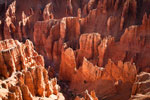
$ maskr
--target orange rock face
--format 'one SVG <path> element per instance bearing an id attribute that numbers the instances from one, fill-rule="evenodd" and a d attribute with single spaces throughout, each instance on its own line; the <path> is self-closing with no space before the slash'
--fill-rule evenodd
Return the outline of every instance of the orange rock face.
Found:
<path id="1" fill-rule="evenodd" d="M 0 0 L 0 41 L 0 53 L 0 88 L 0 97 L 5 100 L 28 100 L 53 99 L 64 100 L 64 95 L 67 100 L 77 99 L 75 100 L 95 100 L 99 99 L 116 100 L 128 100 L 129 98 L 133 99 L 141 96 L 148 95 L 140 91 L 146 91 L 147 87 L 146 86 L 138 87 L 135 86 L 135 82 L 138 78 L 137 74 L 144 71 L 146 72 L 150 72 L 150 30 L 150 0 Z M 57 80 L 62 89 L 63 95 L 59 92 L 59 87 L 57 84 Z M 85 89 L 92 93 L 90 95 L 87 91 L 84 96 Z M 139 92 L 143 95 L 137 96 Z M 48 80 L 53 77 L 57 77 L 54 79 Z M 133 94 L 133 98 L 131 97 L 131 93 Z M 133 86 L 133 90 L 131 90 Z"/>
<path id="2" fill-rule="evenodd" d="M 69 81 L 70 83 L 70 88 L 78 93 L 80 93 L 87 89 L 90 91 L 94 89 L 99 98 L 103 98 L 104 96 L 112 94 L 116 94 L 116 96 L 119 91 L 121 93 L 119 90 L 119 89 L 123 88 L 123 86 L 128 84 L 129 85 L 134 83 L 136 76 L 136 66 L 133 64 L 129 62 L 124 63 L 121 61 L 120 61 L 116 64 L 110 60 L 108 62 L 105 66 L 103 69 L 103 67 L 99 67 L 95 64 L 93 63 L 99 61 L 98 58 L 101 59 L 103 59 L 100 55 L 98 51 L 98 47 L 102 45 L 104 41 L 108 41 L 109 43 L 104 43 L 106 45 L 103 47 L 106 47 L 111 43 L 112 39 L 108 38 L 105 39 L 100 42 L 101 39 L 99 35 L 95 33 L 96 34 L 92 33 L 93 34 L 85 34 L 81 35 L 80 40 L 80 49 L 75 51 L 74 51 L 70 48 L 65 49 L 65 50 L 62 54 L 62 58 L 60 66 L 59 77 L 60 80 Z M 80 62 L 77 61 L 82 61 L 82 64 L 80 65 L 76 64 Z M 123 94 L 127 96 L 125 99 L 131 95 L 129 94 Z M 76 59 L 80 56 L 82 59 L 78 60 Z M 75 52 L 77 53 L 77 57 L 75 56 Z M 93 49 L 94 47 L 95 49 L 95 50 Z M 102 53 L 104 52 L 99 52 Z M 96 58 L 98 59 L 93 59 Z"/>
<path id="3" fill-rule="evenodd" d="M 37 53 L 34 49 L 34 47 L 31 41 L 27 40 L 26 40 L 25 44 L 18 42 L 20 41 L 10 39 L 10 40 L 1 41 L 0 44 L 0 65 L 1 63 L 0 72 L 1 77 L 0 86 L 1 86 L 0 91 L 2 91 L 0 98 L 3 100 L 33 100 L 36 98 L 47 98 L 63 100 L 64 99 L 63 95 L 59 92 L 60 88 L 57 84 L 57 79 L 52 79 L 49 81 L 48 73 L 46 69 L 44 67 L 44 60 L 42 56 Z M 3 92 L 4 90 L 4 94 Z"/>
<path id="4" fill-rule="evenodd" d="M 90 95 L 87 90 L 86 92 L 85 90 L 85 97 L 81 98 L 80 97 L 76 97 L 75 100 L 98 100 L 98 98 L 96 96 L 94 91 L 91 91 Z"/>
<path id="5" fill-rule="evenodd" d="M 136 80 L 134 84 L 133 85 L 132 90 L 132 94 L 130 100 L 137 100 L 135 99 L 140 100 L 150 99 L 150 94 L 149 96 L 150 91 L 149 88 L 149 84 L 150 74 L 145 72 L 143 72 L 138 75 Z"/>
<path id="6" fill-rule="evenodd" d="M 90 0 L 81 0 L 83 1 L 75 0 L 69 0 L 61 1 L 55 0 L 50 2 L 49 0 L 39 1 L 34 0 L 31 4 L 29 0 L 25 2 L 19 0 L 11 2 L 7 3 L 8 2 L 2 2 L 9 8 L 5 12 L 4 20 L 1 21 L 2 24 L 0 26 L 2 30 L 1 39 L 7 39 L 12 38 L 24 41 L 29 38 L 35 45 L 36 50 L 45 57 L 46 65 L 54 66 L 58 73 L 61 60 L 62 47 L 65 42 L 70 48 L 77 49 L 79 48 L 78 42 L 79 44 L 79 40 L 80 34 L 89 33 L 96 33 L 101 34 L 101 37 L 104 37 L 110 35 L 116 40 L 120 40 L 120 42 L 125 44 L 124 40 L 129 40 L 132 35 L 128 35 L 131 31 L 136 30 L 135 34 L 141 33 L 145 34 L 146 37 L 148 37 L 149 29 L 149 20 L 148 22 L 149 17 L 143 14 L 146 12 L 148 13 L 149 1 L 126 0 L 122 1 L 118 0 L 112 0 L 108 1 L 106 0 L 102 1 Z M 116 45 L 111 47 L 113 47 L 106 50 L 105 55 L 100 55 L 106 59 L 99 61 L 99 67 L 106 64 L 108 59 L 111 58 L 115 62 L 122 60 L 129 61 L 136 58 L 139 58 L 134 56 L 137 55 L 141 58 L 145 54 L 140 54 L 138 50 L 135 54 L 133 50 L 126 50 L 122 51 L 121 49 L 127 49 L 125 48 L 119 48 L 120 43 L 116 43 Z M 139 59 L 134 61 L 138 67 L 142 66 L 142 70 L 146 70 L 145 67 L 149 65 L 148 62 L 144 60 L 143 63 L 139 63 Z M 108 53 L 107 51 L 114 51 L 114 47 L 117 48 L 119 52 L 125 52 L 118 54 Z M 139 24 L 144 23 L 137 29 L 131 28 L 131 24 L 132 25 L 137 23 Z M 127 55 L 124 59 L 123 57 L 118 58 L 114 57 L 116 55 L 118 56 Z M 141 36 L 143 42 L 145 38 Z M 131 54 L 133 56 L 127 57 L 127 56 Z M 26 5 L 22 6 L 23 2 Z M 143 21 L 141 20 L 144 15 Z M 134 39 L 129 42 L 135 41 Z M 125 46 L 129 47 L 129 45 L 125 45 Z M 128 37 L 124 36 L 127 34 Z M 130 26 L 130 30 L 128 27 Z M 114 12 L 114 14 L 111 13 Z M 126 30 L 129 29 L 129 31 Z M 104 51 L 99 51 L 102 52 Z"/>

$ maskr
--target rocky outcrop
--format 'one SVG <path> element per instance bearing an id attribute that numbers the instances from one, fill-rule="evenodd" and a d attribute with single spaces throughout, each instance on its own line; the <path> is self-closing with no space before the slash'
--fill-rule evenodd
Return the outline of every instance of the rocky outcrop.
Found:
<path id="1" fill-rule="evenodd" d="M 100 96 L 102 99 L 105 95 L 109 95 L 116 94 L 119 92 L 118 88 L 123 88 L 122 86 L 126 84 L 133 84 L 134 81 L 136 76 L 136 66 L 133 64 L 129 62 L 124 63 L 121 61 L 120 61 L 116 64 L 110 60 L 108 60 L 108 62 L 103 69 L 103 67 L 99 67 L 93 62 L 97 62 L 95 58 L 101 57 L 99 58 L 103 59 L 103 53 L 106 53 L 105 52 L 103 48 L 105 48 L 111 44 L 113 39 L 109 38 L 104 39 L 101 43 L 101 39 L 99 34 L 97 32 L 96 34 L 92 33 L 90 34 L 85 34 L 81 35 L 80 40 L 80 48 L 81 49 L 74 51 L 70 48 L 64 49 L 66 50 L 62 53 L 61 60 L 59 75 L 59 79 L 62 80 L 70 82 L 70 87 L 72 90 L 76 90 L 77 93 L 80 93 L 86 89 L 90 90 L 88 91 L 94 90 L 100 99 Z M 78 57 L 83 57 L 82 64 L 80 65 L 77 64 L 80 62 L 77 62 L 82 60 L 76 60 L 77 58 Z M 100 55 L 98 51 L 98 46 L 99 44 L 99 49 L 102 56 L 98 56 Z M 130 96 L 131 90 L 130 93 L 125 95 L 128 97 Z M 85 52 L 80 53 L 81 51 L 82 50 Z M 76 57 L 76 52 L 78 56 Z M 80 86 L 80 87 L 78 86 L 79 84 Z M 105 87 L 105 88 L 102 87 L 106 86 Z M 127 88 L 132 88 L 130 87 L 129 87 Z M 100 50 L 102 49 L 103 51 Z M 87 53 L 86 51 L 87 49 Z M 92 57 L 92 61 L 91 59 Z"/>
<path id="2" fill-rule="evenodd" d="M 98 33 L 88 33 L 86 34 L 81 35 L 79 41 L 80 45 L 80 49 L 78 50 L 77 51 L 77 64 L 80 65 L 81 65 L 84 57 L 85 57 L 90 61 L 95 64 L 100 65 L 98 66 L 103 66 L 104 62 L 105 51 L 106 53 L 108 46 L 109 48 L 109 45 L 113 44 L 114 40 L 115 39 L 110 36 L 106 37 L 107 38 L 102 39 L 100 34 Z"/>
<path id="3" fill-rule="evenodd" d="M 95 91 L 98 96 L 99 97 L 103 97 L 104 95 L 108 95 L 113 94 L 118 92 L 120 91 L 116 89 L 119 87 L 121 87 L 121 84 L 129 83 L 128 82 L 132 84 L 134 82 L 136 74 L 136 70 L 135 65 L 133 65 L 130 63 L 124 63 L 124 65 L 121 61 L 117 63 L 119 64 L 117 65 L 116 65 L 111 61 L 109 61 L 105 68 L 99 68 L 99 67 L 95 65 L 95 66 L 85 58 L 84 58 L 82 66 L 78 69 L 75 67 L 74 69 L 71 64 L 71 62 L 64 66 L 61 65 L 60 72 L 60 79 L 68 81 L 71 81 L 70 86 L 72 89 L 73 90 L 75 89 L 77 93 L 81 93 L 80 92 L 85 90 L 86 89 L 91 90 L 95 90 Z M 102 87 L 106 85 L 105 89 Z M 94 85 L 92 87 L 92 84 L 96 84 Z M 80 85 L 80 87 L 77 86 Z M 90 86 L 90 87 L 87 86 L 91 85 Z M 67 54 L 66 56 L 68 56 Z M 68 61 L 70 61 L 69 59 Z M 127 96 L 129 96 L 128 94 Z M 77 84 L 79 85 L 76 85 Z M 100 88 L 97 88 L 98 87 Z M 102 91 L 99 91 L 100 90 Z"/>
<path id="4" fill-rule="evenodd" d="M 57 84 L 57 79 L 51 79 L 49 82 L 49 78 L 47 70 L 44 67 L 44 60 L 42 56 L 37 53 L 34 49 L 32 42 L 28 40 L 26 40 L 25 44 L 19 42 L 19 41 L 10 39 L 12 40 L 8 40 L 2 41 L 0 43 L 0 63 L 1 65 L 0 70 L 1 68 L 0 74 L 1 78 L 0 85 L 0 91 L 4 91 L 4 93 L 1 93 L 1 94 L 0 98 L 4 100 L 33 100 L 36 98 L 50 98 L 53 100 L 55 99 L 62 100 L 64 99 L 63 95 L 59 92 L 60 88 Z"/>
<path id="5" fill-rule="evenodd" d="M 47 59 L 46 61 L 49 62 L 49 61 L 53 62 L 50 64 L 55 67 L 57 70 L 60 63 L 60 57 L 62 49 L 63 43 L 67 42 L 68 46 L 73 47 L 71 48 L 75 48 L 79 45 L 77 45 L 79 36 L 80 34 L 80 25 L 79 20 L 78 18 L 70 17 L 66 17 L 68 18 L 64 18 L 60 21 L 56 20 L 52 20 L 52 19 L 48 21 L 39 21 L 35 23 L 34 28 L 33 38 L 37 52 L 38 50 L 40 54 L 44 55 Z M 41 31 L 41 30 L 45 30 L 46 31 Z"/>
<path id="6" fill-rule="evenodd" d="M 73 11 L 72 2 L 71 4 L 72 0 L 66 0 L 67 4 L 66 11 L 66 15 L 73 15 Z"/>
<path id="7" fill-rule="evenodd" d="M 104 38 L 101 42 L 102 43 L 98 46 L 99 58 L 98 64 L 101 68 L 105 63 L 105 61 L 104 63 L 106 54 L 108 48 L 109 48 L 110 45 L 114 44 L 114 38 L 113 38 L 109 36 L 109 37 Z"/>
<path id="8" fill-rule="evenodd" d="M 79 44 L 80 42 L 80 48 L 78 52 L 78 58 L 77 56 L 78 62 L 82 62 L 84 56 L 85 57 L 88 59 L 90 59 L 94 60 L 95 57 L 95 60 L 98 55 L 98 45 L 100 44 L 101 38 L 100 34 L 98 33 L 92 33 L 88 34 L 84 34 L 80 36 Z"/>
<path id="9" fill-rule="evenodd" d="M 75 56 L 74 51 L 70 48 L 69 48 L 62 53 L 61 64 L 59 65 L 61 65 L 59 74 L 59 78 L 62 80 L 72 80 L 73 76 L 73 75 L 75 72 L 76 67 Z M 67 71 L 68 69 L 69 71 L 70 72 Z M 71 63 L 68 63 L 69 62 Z"/>
<path id="10" fill-rule="evenodd" d="M 52 3 L 48 3 L 50 4 L 47 4 L 43 12 L 43 19 L 46 20 L 53 19 L 54 18 L 53 11 L 53 7 Z"/>
<path id="11" fill-rule="evenodd" d="M 18 42 L 13 40 L 7 40 L 0 43 L 0 63 L 3 67 L 0 67 L 0 77 L 5 80 L 14 76 L 18 77 L 18 72 L 22 73 L 20 77 L 21 82 L 13 84 L 13 86 L 18 86 L 11 89 L 16 93 L 6 90 L 7 98 L 10 99 L 39 99 L 40 96 L 58 99 L 62 97 L 57 88 L 52 88 L 57 85 L 49 85 L 52 84 L 56 84 L 56 82 L 49 82 L 47 74 L 52 77 L 59 76 L 60 82 L 65 81 L 66 84 L 69 83 L 69 87 L 73 93 L 71 93 L 69 89 L 67 92 L 71 94 L 71 97 L 64 95 L 67 97 L 73 99 L 76 95 L 80 95 L 86 88 L 90 91 L 94 89 L 98 97 L 104 99 L 117 100 L 121 97 L 127 100 L 131 92 L 130 90 L 136 75 L 135 64 L 138 72 L 145 71 L 150 72 L 149 66 L 150 50 L 149 41 L 150 25 L 149 10 L 150 4 L 149 0 L 31 0 L 0 0 L 0 40 L 9 39 L 15 39 L 24 42 L 29 39 L 33 42 L 28 41 L 24 44 Z M 46 64 L 46 67 L 50 66 L 47 71 L 43 68 Z M 37 52 L 32 49 L 34 43 Z M 3 84 L 2 86 L 7 87 L 10 89 L 9 86 Z M 79 88 L 78 84 L 83 86 Z M 38 55 L 38 53 L 44 56 Z M 44 62 L 43 58 L 45 59 L 45 63 Z"/>
<path id="12" fill-rule="evenodd" d="M 98 98 L 96 96 L 94 91 L 91 91 L 90 95 L 87 90 L 86 92 L 85 90 L 85 97 L 81 98 L 77 96 L 75 99 L 76 100 L 98 100 Z"/>
<path id="13" fill-rule="evenodd" d="M 103 58 L 103 62 L 104 66 L 107 62 L 109 58 L 110 59 L 114 62 L 116 63 L 120 60 L 125 62 L 126 61 L 134 62 L 136 64 L 138 72 L 142 71 L 146 71 L 149 72 L 149 67 L 148 69 L 149 63 L 150 62 L 146 59 L 150 58 L 146 55 L 149 55 L 148 50 L 149 52 L 149 28 L 149 23 L 146 23 L 148 22 L 149 22 L 149 17 L 148 19 L 147 14 L 146 14 L 143 16 L 143 24 L 141 25 L 137 25 L 131 26 L 125 30 L 125 31 L 118 42 L 114 42 L 110 45 L 109 46 L 105 51 L 104 60 Z M 144 23 L 145 21 L 147 22 L 145 23 Z"/>
<path id="14" fill-rule="evenodd" d="M 149 62 L 145 59 L 149 59 L 147 58 L 149 57 L 145 56 L 150 54 L 146 51 L 149 51 L 150 50 L 149 43 L 150 45 L 149 39 L 150 33 L 149 35 L 150 31 L 150 26 L 149 24 L 150 20 L 147 16 L 147 14 L 145 14 L 143 18 L 143 20 L 142 25 L 138 26 L 132 26 L 127 29 L 126 30 L 124 34 L 122 36 L 120 40 L 121 44 L 125 45 L 126 46 L 128 51 L 133 53 L 131 54 L 133 55 L 126 55 L 128 56 L 132 56 L 133 60 L 134 59 L 133 61 L 135 62 L 139 69 L 140 72 L 140 70 L 145 71 L 149 71 L 146 66 L 149 66 Z M 141 60 L 142 59 L 144 60 Z"/>
<path id="15" fill-rule="evenodd" d="M 63 43 L 66 43 L 70 47 L 74 49 L 79 49 L 79 38 L 80 34 L 89 33 L 100 33 L 102 38 L 109 35 L 116 37 L 113 39 L 119 41 L 121 36 L 123 38 L 122 34 L 126 33 L 125 29 L 132 25 L 136 23 L 134 22 L 140 23 L 141 16 L 143 16 L 143 12 L 148 12 L 147 7 L 148 9 L 148 2 L 146 1 L 141 2 L 134 0 L 125 0 L 121 1 L 117 0 L 109 0 L 111 1 L 105 0 L 101 1 L 91 0 L 87 1 L 87 0 L 80 1 L 70 0 L 66 0 L 64 1 L 60 0 L 48 1 L 50 0 L 38 1 L 33 1 L 31 4 L 29 0 L 25 2 L 23 1 L 17 0 L 13 2 L 9 2 L 8 10 L 6 10 L 6 18 L 1 22 L 4 23 L 0 26 L 2 30 L 1 39 L 5 39 L 12 38 L 17 39 L 21 41 L 25 41 L 26 39 L 30 39 L 35 45 L 36 50 L 45 57 L 46 66 L 47 65 L 55 66 L 58 70 L 61 58 L 60 55 L 61 55 Z M 105 65 L 109 57 L 105 57 L 104 63 L 99 64 L 99 66 Z M 122 58 L 118 60 L 127 59 L 122 57 Z M 139 13 L 140 17 L 136 15 Z M 145 64 L 141 66 L 147 66 Z M 68 15 L 69 17 L 64 18 Z M 110 54 L 105 53 L 109 56 Z M 142 8 L 145 6 L 147 8 Z M 24 3 L 24 6 L 21 5 Z M 139 64 L 136 66 L 140 66 Z M 122 54 L 125 55 L 126 53 Z M 137 54 L 132 54 L 135 55 Z"/>
<path id="16" fill-rule="evenodd" d="M 15 27 L 14 23 L 16 19 L 15 12 L 16 14 L 15 10 L 16 12 L 16 1 L 12 2 L 11 6 L 10 4 L 7 10 L 5 15 L 6 17 L 4 24 L 4 37 L 5 39 L 9 39 L 13 37 L 12 36 L 15 32 L 16 31 L 16 27 Z"/>
<path id="17" fill-rule="evenodd" d="M 141 100 L 150 99 L 149 92 L 150 94 L 150 87 L 149 89 L 150 80 L 149 82 L 150 76 L 150 74 L 145 72 L 140 73 L 138 76 L 137 74 L 137 78 L 134 84 L 133 85 L 132 90 L 132 94 L 130 100 L 137 100 L 135 99 Z"/>

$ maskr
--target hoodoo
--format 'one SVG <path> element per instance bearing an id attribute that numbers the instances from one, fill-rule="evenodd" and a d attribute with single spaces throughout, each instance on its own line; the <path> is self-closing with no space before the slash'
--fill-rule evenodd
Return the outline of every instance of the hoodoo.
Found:
<path id="1" fill-rule="evenodd" d="M 0 100 L 150 100 L 149 93 L 150 53 L 150 0 L 0 0 Z"/>

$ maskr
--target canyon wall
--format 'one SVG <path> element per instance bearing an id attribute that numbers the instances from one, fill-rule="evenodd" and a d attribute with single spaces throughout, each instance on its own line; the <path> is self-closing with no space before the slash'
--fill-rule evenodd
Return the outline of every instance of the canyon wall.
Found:
<path id="1" fill-rule="evenodd" d="M 2 66 L 0 68 L 0 76 L 3 81 L 1 82 L 2 90 L 6 90 L 2 96 L 6 99 L 12 98 L 22 100 L 19 98 L 26 99 L 39 99 L 39 97 L 57 99 L 65 99 L 59 91 L 59 87 L 56 81 L 58 79 L 58 83 L 63 89 L 64 96 L 68 99 L 74 99 L 78 100 L 83 99 L 91 99 L 97 100 L 96 96 L 100 99 L 114 100 L 122 98 L 125 100 L 136 97 L 137 94 L 145 95 L 145 93 L 137 92 L 132 93 L 131 88 L 135 86 L 136 77 L 141 71 L 150 72 L 150 51 L 150 0 L 41 0 L 0 0 L 0 26 L 0 40 L 5 40 L 0 42 L 0 62 Z M 10 79 L 16 80 L 9 83 L 14 86 L 8 86 L 7 80 L 12 80 Z M 94 90 L 95 92 L 88 93 L 82 94 L 86 90 L 90 91 Z M 50 78 L 57 77 L 57 79 L 48 80 L 48 75 Z M 67 84 L 64 89 L 63 84 Z M 129 96 L 133 93 L 133 97 Z M 19 42 L 26 42 L 24 44 Z M 33 50 L 34 46 L 36 51 Z M 29 84 L 31 81 L 32 85 Z M 137 89 L 141 87 L 137 87 Z"/>
<path id="2" fill-rule="evenodd" d="M 98 61 L 102 63 L 97 65 L 102 66 L 106 64 L 108 59 L 111 58 L 115 62 L 120 60 L 125 61 L 130 61 L 131 59 L 135 59 L 134 61 L 138 67 L 143 67 L 138 69 L 138 71 L 148 71 L 147 66 L 149 66 L 148 61 L 141 61 L 148 53 L 147 51 L 149 50 L 146 45 L 148 44 L 149 30 L 149 12 L 150 12 L 148 8 L 150 4 L 148 0 L 141 1 L 137 0 L 109 0 L 111 1 L 106 0 L 100 1 L 102 0 L 85 0 L 81 1 L 77 0 L 70 0 L 60 1 L 56 0 L 42 1 L 33 1 L 31 4 L 30 1 L 24 1 L 17 0 L 8 3 L 4 3 L 7 8 L 4 13 L 0 22 L 0 26 L 1 30 L 0 39 L 8 39 L 13 38 L 21 41 L 25 41 L 26 39 L 30 39 L 33 43 L 37 51 L 44 56 L 46 65 L 50 65 L 56 68 L 57 73 L 58 72 L 61 59 L 62 48 L 64 43 L 68 46 L 74 49 L 79 49 L 79 39 L 81 34 L 88 33 L 97 33 L 101 35 L 104 39 L 110 35 L 114 40 L 115 44 L 112 45 L 106 50 L 105 55 L 100 55 L 106 58 L 102 61 Z M 140 53 L 144 48 L 144 52 Z M 143 48 L 142 50 L 137 49 L 139 48 Z M 130 38 L 136 38 L 135 40 Z M 136 37 L 132 35 L 137 35 Z M 118 52 L 113 52 L 117 50 Z M 21 5 L 24 3 L 24 6 Z M 143 43 L 146 42 L 146 44 Z"/>

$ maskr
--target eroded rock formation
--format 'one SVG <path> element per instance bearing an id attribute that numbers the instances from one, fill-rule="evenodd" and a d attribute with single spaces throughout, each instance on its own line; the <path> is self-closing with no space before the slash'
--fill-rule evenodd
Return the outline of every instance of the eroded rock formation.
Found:
<path id="1" fill-rule="evenodd" d="M 146 0 L 141 2 L 138 0 L 122 0 L 124 1 L 116 0 L 109 0 L 111 1 L 105 0 L 101 1 L 101 0 L 95 1 L 97 0 L 85 0 L 81 1 L 77 0 L 69 0 L 61 1 L 56 0 L 48 1 L 50 0 L 38 1 L 33 1 L 31 4 L 29 0 L 25 2 L 18 0 L 11 2 L 7 3 L 7 8 L 5 16 L 3 20 L 1 20 L 1 26 L 0 26 L 2 30 L 1 39 L 5 39 L 12 38 L 24 41 L 29 38 L 35 45 L 36 50 L 45 57 L 46 65 L 50 65 L 56 68 L 58 72 L 61 57 L 60 56 L 62 51 L 61 49 L 64 43 L 65 43 L 70 47 L 74 49 L 79 49 L 79 44 L 78 46 L 80 34 L 97 32 L 95 33 L 101 34 L 101 38 L 109 35 L 114 36 L 115 41 L 121 40 L 123 43 L 123 39 L 128 40 L 129 37 L 125 37 L 125 34 L 129 34 L 131 31 L 127 31 L 129 26 L 137 23 L 139 24 L 143 23 L 141 27 L 143 26 L 143 28 L 138 28 L 137 33 L 143 33 L 147 38 L 148 36 L 144 33 L 149 33 L 149 23 L 148 21 L 149 17 L 143 14 L 145 13 L 150 14 L 148 9 L 149 5 L 149 1 Z M 144 68 L 147 66 L 147 61 L 143 63 L 136 64 L 138 67 L 141 66 Z M 106 64 L 109 57 L 105 57 L 104 63 L 102 65 L 102 61 L 98 61 L 101 62 L 99 66 Z M 144 21 L 147 22 L 146 25 L 144 25 Z M 119 60 L 115 59 L 116 63 Z M 141 20 L 144 15 L 143 21 Z M 134 29 L 130 27 L 130 30 Z M 113 58 L 110 59 L 114 61 Z M 21 4 L 24 3 L 24 6 Z M 105 54 L 110 55 L 109 53 Z M 121 49 L 123 48 L 119 48 L 119 50 Z M 128 50 L 125 52 L 129 52 Z M 18 7 L 18 9 L 15 8 Z M 146 28 L 146 30 L 143 29 Z M 133 41 L 135 40 L 130 40 Z M 100 55 L 103 56 L 105 55 Z M 134 57 L 129 57 L 132 58 Z M 118 59 L 123 60 L 123 59 Z"/>
<path id="2" fill-rule="evenodd" d="M 150 94 L 149 96 L 150 92 L 150 87 L 149 89 L 150 81 L 150 74 L 145 72 L 143 72 L 138 75 L 136 80 L 134 84 L 133 83 L 132 91 L 132 95 L 130 99 L 131 100 L 145 100 L 148 99 L 146 100 L 150 99 Z"/>
<path id="3" fill-rule="evenodd" d="M 65 96 L 70 99 L 82 94 L 86 89 L 90 91 L 94 89 L 96 96 L 100 99 L 114 100 L 122 98 L 126 100 L 130 98 L 132 83 L 133 85 L 137 72 L 143 71 L 150 72 L 150 64 L 149 60 L 150 56 L 149 36 L 150 32 L 150 0 L 31 0 L 0 0 L 0 40 L 6 40 L 1 42 L 0 43 L 0 62 L 2 66 L 0 72 L 0 78 L 5 80 L 2 83 L 9 79 L 13 79 L 17 81 L 10 82 L 11 86 L 7 83 L 0 86 L 5 87 L 10 87 L 8 92 L 8 88 L 4 90 L 2 97 L 6 97 L 8 99 L 25 99 L 29 100 L 34 98 L 39 99 L 38 97 L 48 97 L 62 100 L 63 96 L 58 92 L 58 86 L 55 79 L 49 81 L 47 74 L 52 77 L 59 76 L 59 85 L 66 84 L 68 85 L 63 90 L 67 90 L 67 94 L 63 91 Z M 91 95 L 87 94 L 84 99 L 96 99 L 92 91 Z M 20 43 L 17 40 L 25 42 L 25 44 Z M 44 67 L 48 67 L 48 73 L 46 70 Z M 35 45 L 36 53 L 33 48 Z M 31 40 L 33 44 L 29 41 L 27 39 Z M 21 81 L 17 82 L 19 78 Z M 39 52 L 42 56 L 38 55 Z M 15 41 L 11 39 L 17 39 Z"/>
<path id="4" fill-rule="evenodd" d="M 133 64 L 129 62 L 124 63 L 121 61 L 120 61 L 116 64 L 110 60 L 108 62 L 105 66 L 106 67 L 98 67 L 98 64 L 93 62 L 98 62 L 99 60 L 97 59 L 104 59 L 98 55 L 103 55 L 102 52 L 98 52 L 98 48 L 100 45 L 101 49 L 103 44 L 104 48 L 105 48 L 111 44 L 113 39 L 107 38 L 101 41 L 100 35 L 96 33 L 94 33 L 89 34 L 85 34 L 81 35 L 80 40 L 80 49 L 75 51 L 72 50 L 74 49 L 69 48 L 65 49 L 65 50 L 62 54 L 62 55 L 59 74 L 59 79 L 65 81 L 69 81 L 70 83 L 70 88 L 76 92 L 79 93 L 83 92 L 86 88 L 87 89 L 90 91 L 94 89 L 99 98 L 102 98 L 107 95 L 113 94 L 117 94 L 119 91 L 118 87 L 119 88 L 124 88 L 121 86 L 128 84 L 132 85 L 135 80 L 136 76 L 136 66 Z M 126 98 L 130 96 L 130 93 L 125 96 L 127 96 Z M 79 62 L 79 61 L 83 64 L 78 64 Z M 83 59 L 79 59 L 77 60 L 78 57 Z M 108 43 L 106 42 L 104 41 L 108 41 Z M 105 47 L 104 45 L 105 43 Z"/>
<path id="5" fill-rule="evenodd" d="M 16 40 L 10 39 L 11 40 L 0 41 L 0 65 L 1 63 L 0 70 L 0 90 L 1 92 L 0 99 L 5 100 L 31 100 L 43 98 L 44 99 L 45 97 L 45 100 L 49 98 L 49 99 L 53 100 L 55 99 L 62 100 L 64 99 L 63 95 L 59 92 L 60 88 L 57 84 L 57 80 L 56 78 L 49 80 L 48 72 L 47 71 L 44 67 L 44 60 L 42 56 L 37 53 L 34 49 L 34 47 L 31 41 L 27 40 L 26 40 L 25 44 L 21 43 L 20 42 Z"/>
<path id="6" fill-rule="evenodd" d="M 98 100 L 98 98 L 96 96 L 94 91 L 91 91 L 90 95 L 87 90 L 86 92 L 85 90 L 85 97 L 81 98 L 77 96 L 75 99 L 76 100 Z"/>

